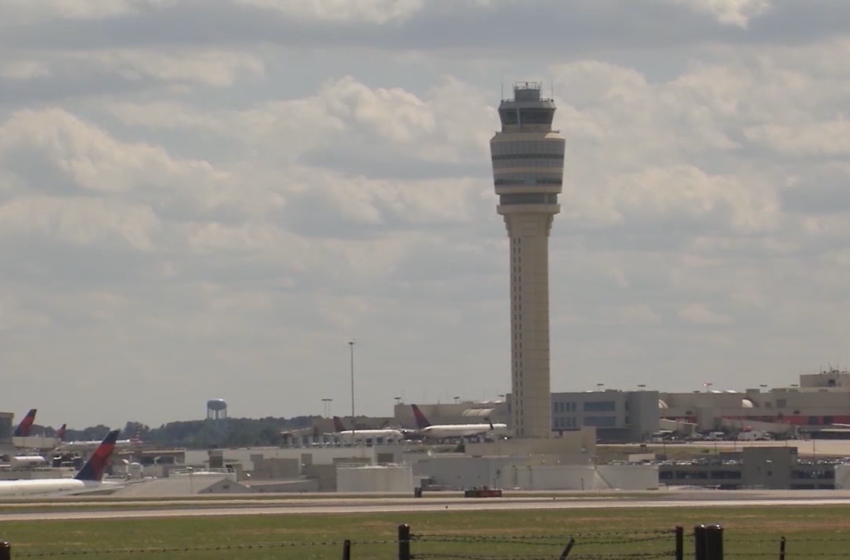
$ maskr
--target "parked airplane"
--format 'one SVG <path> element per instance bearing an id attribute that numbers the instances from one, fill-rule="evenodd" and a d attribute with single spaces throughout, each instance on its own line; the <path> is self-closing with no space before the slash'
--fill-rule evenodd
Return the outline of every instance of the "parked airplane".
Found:
<path id="1" fill-rule="evenodd" d="M 74 478 L 19 480 L 0 481 L 0 496 L 17 496 L 67 494 L 73 494 L 100 489 L 105 486 L 109 486 L 113 484 L 102 481 L 104 472 L 115 446 L 119 432 L 119 430 L 110 431 L 83 467 Z"/>
<path id="2" fill-rule="evenodd" d="M 454 424 L 432 425 L 421 411 L 417 405 L 413 404 L 411 406 L 419 429 L 418 433 L 427 438 L 438 439 L 458 438 L 489 435 L 498 437 L 510 435 L 509 434 L 506 424 L 499 423 L 494 425 L 489 419 L 487 424 L 482 423 L 478 424 Z"/>
<path id="3" fill-rule="evenodd" d="M 63 437 L 59 444 L 56 446 L 55 450 L 80 450 L 97 448 L 102 443 L 98 440 L 76 441 L 65 442 Z M 136 434 L 133 438 L 115 441 L 115 446 L 118 448 L 124 448 L 138 446 L 143 443 L 138 434 Z"/>
<path id="4" fill-rule="evenodd" d="M 66 424 L 64 424 L 57 430 L 56 435 L 57 439 L 61 442 L 65 442 L 66 430 Z"/>
<path id="5" fill-rule="evenodd" d="M 335 415 L 333 418 L 335 430 L 335 435 L 341 439 L 345 443 L 351 443 L 352 441 L 375 440 L 381 439 L 385 441 L 400 441 L 404 439 L 404 435 L 400 430 L 387 428 L 383 429 L 345 430 L 342 420 Z"/>
<path id="6" fill-rule="evenodd" d="M 37 409 L 31 409 L 25 416 L 21 421 L 14 431 L 13 434 L 14 437 L 29 437 L 32 426 L 36 417 Z"/>

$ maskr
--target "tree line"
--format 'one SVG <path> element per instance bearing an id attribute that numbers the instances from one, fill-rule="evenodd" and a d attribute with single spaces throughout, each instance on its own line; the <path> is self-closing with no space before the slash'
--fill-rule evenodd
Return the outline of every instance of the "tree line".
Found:
<path id="1" fill-rule="evenodd" d="M 120 439 L 130 439 L 137 437 L 147 446 L 177 447 L 184 448 L 278 446 L 283 440 L 282 432 L 309 429 L 318 417 L 312 416 L 300 416 L 287 419 L 271 417 L 257 419 L 245 418 L 228 418 L 222 421 L 216 421 L 208 419 L 172 422 L 153 428 L 143 423 L 128 421 L 120 433 Z M 65 441 L 89 441 L 103 439 L 111 428 L 103 424 L 78 430 L 69 428 L 66 431 Z M 34 432 L 49 437 L 56 437 L 56 429 L 48 427 L 34 426 Z"/>

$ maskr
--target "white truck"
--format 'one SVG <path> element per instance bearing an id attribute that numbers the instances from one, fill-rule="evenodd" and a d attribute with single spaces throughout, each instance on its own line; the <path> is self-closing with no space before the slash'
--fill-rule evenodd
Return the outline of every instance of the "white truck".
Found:
<path id="1" fill-rule="evenodd" d="M 750 430 L 738 433 L 737 440 L 742 441 L 766 441 L 771 439 L 767 433 L 761 430 Z"/>

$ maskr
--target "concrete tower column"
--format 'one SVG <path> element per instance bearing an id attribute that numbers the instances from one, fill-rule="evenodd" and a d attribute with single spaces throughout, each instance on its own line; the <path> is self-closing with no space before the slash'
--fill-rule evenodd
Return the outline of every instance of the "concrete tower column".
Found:
<path id="1" fill-rule="evenodd" d="M 555 107 L 553 100 L 541 98 L 540 84 L 524 82 L 514 85 L 514 99 L 503 100 L 498 108 L 503 129 L 490 140 L 495 190 L 500 199 L 496 211 L 504 217 L 510 244 L 510 261 L 512 381 L 511 416 L 514 436 L 520 438 L 549 438 L 552 432 L 550 385 L 550 349 L 549 326 L 548 240 L 554 215 L 559 212 L 558 195 L 562 189 L 565 143 L 563 137 L 551 128 Z"/>

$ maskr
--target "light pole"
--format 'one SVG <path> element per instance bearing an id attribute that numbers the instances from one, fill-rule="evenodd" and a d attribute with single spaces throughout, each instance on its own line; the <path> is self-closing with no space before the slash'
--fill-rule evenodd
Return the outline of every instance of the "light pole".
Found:
<path id="1" fill-rule="evenodd" d="M 351 388 L 351 406 L 352 428 L 352 443 L 354 443 L 356 438 L 355 403 L 354 367 L 354 349 L 355 341 L 349 341 L 350 351 L 350 366 Z"/>

